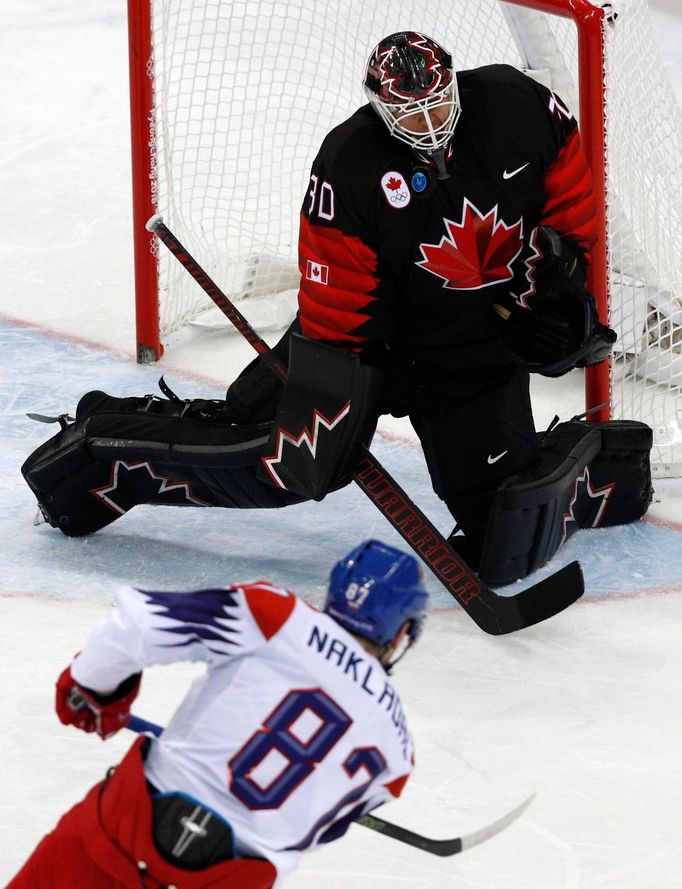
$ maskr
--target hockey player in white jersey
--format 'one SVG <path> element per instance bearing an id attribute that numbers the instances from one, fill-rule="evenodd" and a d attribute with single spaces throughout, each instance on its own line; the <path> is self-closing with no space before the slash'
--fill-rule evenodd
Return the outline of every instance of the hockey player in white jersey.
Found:
<path id="1" fill-rule="evenodd" d="M 323 614 L 286 589 L 266 582 L 188 592 L 154 592 L 125 587 L 117 593 L 117 607 L 93 628 L 83 648 L 57 681 L 56 710 L 62 722 L 108 738 L 128 723 L 144 667 L 180 661 L 204 661 L 208 669 L 192 685 L 159 739 L 138 738 L 119 766 L 66 815 L 40 845 L 6 889 L 178 888 L 268 889 L 279 885 L 305 852 L 343 835 L 353 821 L 400 794 L 413 766 L 412 743 L 398 694 L 388 677 L 388 669 L 420 633 L 428 598 L 415 558 L 376 541 L 366 541 L 333 567 Z"/>

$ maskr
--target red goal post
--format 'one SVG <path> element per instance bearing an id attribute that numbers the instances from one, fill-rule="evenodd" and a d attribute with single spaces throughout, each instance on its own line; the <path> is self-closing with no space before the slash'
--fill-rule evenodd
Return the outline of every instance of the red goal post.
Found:
<path id="1" fill-rule="evenodd" d="M 579 106 L 576 110 L 579 115 L 581 135 L 589 164 L 592 169 L 598 221 L 598 241 L 592 252 L 589 287 L 595 297 L 601 318 L 609 318 L 606 212 L 606 132 L 604 69 L 605 65 L 604 31 L 608 17 L 612 12 L 612 3 L 596 5 L 586 0 L 511 0 L 508 5 L 515 5 L 572 20 L 576 24 L 577 38 L 577 58 Z M 606 404 L 607 408 L 602 408 L 593 415 L 593 420 L 608 420 L 611 413 L 610 364 L 610 360 L 597 367 L 588 369 L 585 374 L 586 410 Z"/>
<path id="2" fill-rule="evenodd" d="M 669 246 L 682 238 L 682 135 L 649 24 L 647 0 L 616 0 L 608 5 L 581 0 L 433 0 L 426 5 L 415 0 L 349 0 L 342 8 L 331 0 L 246 0 L 235 3 L 201 0 L 128 0 L 130 59 L 137 337 L 139 361 L 157 360 L 173 331 L 206 307 L 206 300 L 164 262 L 144 224 L 157 211 L 246 313 L 267 293 L 279 304 L 296 289 L 296 225 L 312 159 L 325 133 L 365 101 L 360 89 L 361 71 L 370 48 L 385 34 L 406 27 L 425 31 L 453 50 L 457 69 L 495 62 L 511 63 L 549 84 L 578 116 L 599 202 L 600 238 L 593 253 L 590 285 L 605 316 L 620 334 L 615 360 L 586 372 L 586 409 L 607 403 L 597 419 L 612 415 L 644 420 L 654 426 L 659 474 L 682 475 L 682 271 Z M 623 84 L 636 70 L 638 100 L 629 106 Z M 645 176 L 635 169 L 643 151 L 649 154 Z M 660 151 L 648 141 L 658 130 L 664 145 Z"/>

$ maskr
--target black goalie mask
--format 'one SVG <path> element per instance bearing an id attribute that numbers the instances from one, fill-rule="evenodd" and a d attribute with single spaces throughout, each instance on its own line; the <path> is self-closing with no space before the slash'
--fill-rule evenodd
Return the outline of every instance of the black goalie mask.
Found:
<path id="1" fill-rule="evenodd" d="M 367 65 L 364 83 L 365 91 L 371 103 L 394 137 L 406 143 L 420 153 L 430 153 L 444 148 L 450 140 L 461 111 L 456 77 L 453 71 L 451 55 L 434 40 L 419 32 L 407 31 L 393 34 L 383 39 L 372 51 Z"/>

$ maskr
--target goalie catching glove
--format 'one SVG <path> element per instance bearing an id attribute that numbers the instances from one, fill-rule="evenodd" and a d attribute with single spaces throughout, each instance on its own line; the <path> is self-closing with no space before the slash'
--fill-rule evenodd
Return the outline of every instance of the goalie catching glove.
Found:
<path id="1" fill-rule="evenodd" d="M 506 341 L 511 349 L 527 366 L 529 371 L 551 377 L 559 377 L 576 367 L 592 366 L 606 359 L 611 352 L 617 337 L 615 331 L 600 322 L 594 298 L 584 286 L 585 276 L 585 263 L 579 248 L 561 239 L 555 231 L 548 227 L 539 227 L 536 245 L 542 256 L 536 267 L 536 293 L 531 299 L 529 308 L 514 303 L 506 306 L 495 304 L 495 310 L 505 323 L 503 328 Z"/>
<path id="2" fill-rule="evenodd" d="M 73 677 L 70 665 L 61 674 L 56 685 L 55 709 L 60 720 L 64 725 L 72 725 L 88 733 L 96 732 L 103 740 L 109 738 L 129 723 L 131 706 L 140 691 L 141 673 L 133 674 L 121 683 L 114 691 L 107 695 L 100 694 L 78 684 Z"/>

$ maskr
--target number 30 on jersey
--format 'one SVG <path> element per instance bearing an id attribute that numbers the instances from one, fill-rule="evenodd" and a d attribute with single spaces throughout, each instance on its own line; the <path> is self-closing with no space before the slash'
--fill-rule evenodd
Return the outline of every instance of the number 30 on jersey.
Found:
<path id="1" fill-rule="evenodd" d="M 332 186 L 324 180 L 320 183 L 318 175 L 311 174 L 311 187 L 308 195 L 310 199 L 308 210 L 308 214 L 311 218 L 315 214 L 318 218 L 330 221 L 334 219 L 334 208 L 335 200 Z"/>

